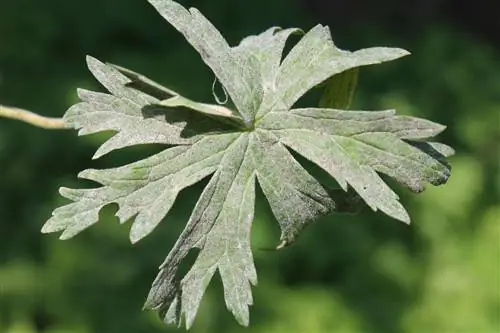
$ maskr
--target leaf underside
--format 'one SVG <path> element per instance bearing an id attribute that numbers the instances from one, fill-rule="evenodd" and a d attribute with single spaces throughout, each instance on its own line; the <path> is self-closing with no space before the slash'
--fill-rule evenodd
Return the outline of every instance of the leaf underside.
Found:
<path id="1" fill-rule="evenodd" d="M 287 38 L 301 30 L 272 28 L 259 35 L 247 37 L 237 46 L 231 48 L 213 25 L 196 8 L 187 9 L 172 0 L 148 0 L 161 15 L 177 29 L 198 52 L 228 93 L 236 109 L 193 101 L 135 72 L 87 57 L 88 68 L 109 93 L 78 90 L 80 101 L 66 112 L 64 120 L 82 135 L 111 130 L 116 133 L 96 151 L 95 159 L 114 150 L 140 144 L 159 143 L 169 146 L 160 153 L 124 166 L 102 170 L 85 170 L 78 176 L 99 183 L 100 187 L 89 189 L 61 189 L 61 194 L 73 202 L 57 209 L 43 227 L 42 232 L 62 232 L 61 239 L 70 238 L 97 222 L 99 211 L 108 204 L 117 203 L 120 208 L 116 214 L 121 223 L 132 220 L 130 239 L 135 243 L 153 231 L 169 211 L 181 190 L 209 176 L 209 181 L 198 200 L 185 228 L 164 262 L 147 298 L 145 309 L 158 309 L 165 321 L 180 324 L 182 317 L 191 326 L 206 288 L 216 271 L 221 275 L 226 305 L 241 325 L 249 325 L 249 306 L 253 304 L 251 288 L 258 281 L 250 246 L 250 231 L 254 213 L 256 181 L 260 185 L 281 228 L 281 244 L 291 244 L 306 225 L 323 215 L 357 209 L 346 204 L 346 199 L 356 197 L 370 207 L 406 223 L 411 220 L 394 192 L 382 180 L 378 173 L 387 175 L 415 192 L 423 191 L 427 183 L 438 185 L 445 183 L 451 172 L 444 158 L 454 153 L 450 147 L 429 140 L 444 130 L 444 126 L 423 119 L 396 115 L 394 110 L 374 111 L 346 111 L 352 96 L 354 77 L 358 67 L 393 60 L 409 54 L 402 49 L 378 47 L 351 52 L 338 49 L 332 42 L 328 28 L 320 25 L 308 31 L 282 60 L 282 54 Z M 295 102 L 309 90 L 324 82 L 329 82 L 334 99 L 322 99 L 321 108 L 293 109 Z M 334 190 L 325 187 L 296 161 L 291 152 L 299 154 L 323 169 L 337 181 L 340 189 Z M 196 261 L 185 276 L 178 276 L 177 269 L 192 248 L 200 249 Z M 339 81 L 352 86 L 342 91 Z"/>

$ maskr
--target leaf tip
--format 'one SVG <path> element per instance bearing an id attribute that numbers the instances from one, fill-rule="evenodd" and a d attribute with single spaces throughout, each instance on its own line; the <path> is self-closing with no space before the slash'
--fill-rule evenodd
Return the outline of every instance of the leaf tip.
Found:
<path id="1" fill-rule="evenodd" d="M 129 235 L 129 239 L 131 243 L 131 244 L 135 244 L 139 242 L 144 236 L 143 235 L 138 233 L 139 232 L 134 232 L 132 229 Z"/>
<path id="2" fill-rule="evenodd" d="M 75 235 L 72 235 L 72 234 L 65 231 L 60 235 L 59 239 L 62 240 L 67 240 L 73 237 Z"/>
<path id="3" fill-rule="evenodd" d="M 51 225 L 50 220 L 48 221 L 43 225 L 41 229 L 41 233 L 46 234 L 51 233 L 55 230 L 53 230 L 53 226 Z"/>
<path id="4" fill-rule="evenodd" d="M 442 124 L 438 124 L 437 129 L 438 133 L 440 133 L 447 129 L 447 126 Z"/>
<path id="5" fill-rule="evenodd" d="M 89 178 L 96 171 L 93 169 L 87 169 L 82 171 L 77 174 L 77 178 L 84 179 L 86 179 L 93 180 Z"/>
<path id="6" fill-rule="evenodd" d="M 376 47 L 372 49 L 374 50 L 378 50 L 376 51 L 383 55 L 382 60 L 376 63 L 379 63 L 395 60 L 406 56 L 411 55 L 411 54 L 408 50 L 400 48 L 390 47 Z"/>
<path id="7" fill-rule="evenodd" d="M 407 210 L 403 210 L 401 213 L 396 216 L 395 217 L 400 221 L 406 224 L 406 225 L 410 225 L 411 223 L 411 219 L 409 215 L 406 211 Z"/>
<path id="8" fill-rule="evenodd" d="M 248 311 L 244 311 L 246 312 L 244 313 L 237 313 L 233 312 L 234 317 L 235 315 L 236 320 L 240 325 L 244 327 L 248 327 L 249 325 L 250 320 Z M 248 310 L 248 308 L 246 309 Z"/>
<path id="9" fill-rule="evenodd" d="M 289 246 L 294 242 L 293 239 L 290 239 L 286 237 L 282 237 L 279 244 L 275 247 L 275 250 L 280 250 L 284 249 L 284 248 Z"/>
<path id="10" fill-rule="evenodd" d="M 89 55 L 86 55 L 86 61 L 87 65 L 89 68 L 100 62 L 98 59 L 93 57 Z"/>
<path id="11" fill-rule="evenodd" d="M 451 147 L 447 147 L 447 149 L 442 152 L 445 157 L 449 157 L 455 155 L 456 151 Z"/>
<path id="12" fill-rule="evenodd" d="M 69 193 L 67 192 L 71 190 L 71 189 L 66 187 L 60 187 L 58 191 L 61 196 L 66 197 L 66 195 L 64 194 Z"/>
<path id="13" fill-rule="evenodd" d="M 144 303 L 142 307 L 142 311 L 146 311 L 153 310 L 152 301 L 151 303 L 151 299 L 148 295 L 148 297 Z"/>
<path id="14" fill-rule="evenodd" d="M 101 148 L 104 146 L 101 146 L 94 154 L 91 158 L 93 160 L 99 159 L 101 157 L 107 153 L 108 152 Z"/>
<path id="15" fill-rule="evenodd" d="M 411 52 L 405 49 L 399 49 L 401 53 L 402 58 L 403 57 L 406 56 L 411 55 Z"/>

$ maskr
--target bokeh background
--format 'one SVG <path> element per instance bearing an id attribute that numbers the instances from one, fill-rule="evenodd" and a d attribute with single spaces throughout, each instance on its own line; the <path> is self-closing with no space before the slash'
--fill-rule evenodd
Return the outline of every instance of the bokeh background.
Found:
<path id="1" fill-rule="evenodd" d="M 339 215 L 322 219 L 308 229 L 295 245 L 277 253 L 258 249 L 275 245 L 279 236 L 278 227 L 261 196 L 251 239 L 259 278 L 249 329 L 239 327 L 225 308 L 219 277 L 213 279 L 191 332 L 317 333 L 321 332 L 440 333 L 492 333 L 500 331 L 500 215 L 499 192 L 500 37 L 499 2 L 491 1 L 416 0 L 410 1 L 252 0 L 189 0 L 182 3 L 198 7 L 234 44 L 246 35 L 260 32 L 271 26 L 312 28 L 317 22 L 330 25 L 337 46 L 351 50 L 371 46 L 397 46 L 411 50 L 412 56 L 391 63 L 362 69 L 354 107 L 369 109 L 396 108 L 400 113 L 426 117 L 449 126 L 439 139 L 457 149 L 457 154 L 450 159 L 454 172 L 448 184 L 416 195 L 401 187 L 396 188 L 414 221 L 409 227 L 380 214 L 367 211 L 355 216 Z M 64 203 L 57 193 L 58 186 L 79 186 L 76 174 L 83 169 L 115 166 L 158 151 L 158 147 L 137 147 L 94 161 L 90 158 L 104 135 L 77 138 L 75 131 L 48 131 L 10 120 L 0 118 L 0 333 L 123 333 L 174 332 L 177 328 L 165 326 L 153 312 L 141 312 L 141 307 L 159 266 L 185 223 L 201 187 L 196 185 L 183 193 L 165 222 L 149 237 L 133 247 L 127 237 L 129 225 L 119 226 L 113 215 L 115 207 L 103 210 L 100 223 L 69 241 L 59 241 L 56 235 L 43 235 L 38 232 L 54 208 Z M 134 69 L 194 99 L 211 102 L 212 75 L 192 48 L 144 0 L 14 0 L 0 0 L 0 103 L 26 108 L 48 116 L 60 116 L 76 99 L 76 87 L 100 89 L 85 66 L 85 54 Z"/>

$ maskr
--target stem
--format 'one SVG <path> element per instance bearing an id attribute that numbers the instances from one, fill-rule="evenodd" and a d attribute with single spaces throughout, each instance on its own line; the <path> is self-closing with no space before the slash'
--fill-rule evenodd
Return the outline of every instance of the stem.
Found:
<path id="1" fill-rule="evenodd" d="M 58 118 L 44 117 L 32 112 L 25 110 L 17 108 L 0 105 L 0 117 L 9 118 L 22 121 L 30 124 L 35 126 L 47 129 L 68 129 L 62 118 Z"/>

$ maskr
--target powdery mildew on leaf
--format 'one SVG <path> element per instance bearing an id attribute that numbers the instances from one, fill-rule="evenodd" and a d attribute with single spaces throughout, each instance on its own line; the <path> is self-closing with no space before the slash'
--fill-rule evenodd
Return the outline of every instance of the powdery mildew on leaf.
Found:
<path id="1" fill-rule="evenodd" d="M 151 233 L 169 211 L 180 191 L 206 177 L 210 177 L 182 233 L 162 265 L 145 303 L 145 309 L 158 309 L 165 321 L 179 324 L 183 317 L 191 327 L 206 288 L 215 273 L 221 274 L 226 305 L 241 325 L 249 325 L 249 306 L 253 304 L 251 288 L 258 281 L 250 246 L 250 231 L 254 213 L 256 181 L 260 185 L 281 228 L 281 245 L 291 244 L 306 225 L 323 215 L 352 209 L 352 204 L 361 200 L 374 210 L 379 210 L 396 219 L 409 223 L 410 218 L 398 198 L 377 173 L 386 174 L 415 192 L 423 191 L 427 183 L 438 185 L 445 183 L 451 172 L 444 158 L 454 152 L 449 146 L 427 140 L 439 134 L 446 127 L 423 119 L 396 115 L 394 110 L 376 111 L 350 111 L 325 107 L 293 109 L 295 102 L 309 90 L 331 78 L 338 77 L 351 85 L 358 67 L 393 60 L 409 54 L 403 49 L 377 47 L 351 52 L 338 49 L 332 42 L 328 28 L 318 25 L 305 34 L 283 60 L 282 53 L 288 37 L 302 32 L 298 29 L 271 28 L 259 35 L 247 37 L 237 46 L 231 48 L 213 25 L 196 9 L 186 9 L 176 2 L 167 0 L 148 0 L 161 15 L 178 30 L 197 51 L 227 91 L 236 109 L 193 101 L 135 72 L 88 57 L 88 68 L 109 93 L 79 90 L 80 102 L 69 109 L 64 118 L 67 124 L 79 130 L 80 135 L 110 130 L 116 133 L 96 151 L 96 158 L 114 150 L 138 144 L 160 143 L 169 145 L 163 152 L 125 166 L 103 170 L 85 170 L 78 176 L 103 185 L 92 189 L 61 189 L 61 194 L 74 202 L 57 209 L 43 227 L 42 232 L 62 232 L 61 239 L 70 238 L 98 221 L 99 211 L 108 204 L 118 203 L 117 215 L 121 223 L 132 220 L 130 240 L 136 242 Z M 337 181 L 341 190 L 328 189 L 306 171 L 294 158 L 291 151 L 303 156 L 323 169 Z M 192 248 L 200 249 L 196 261 L 185 276 L 178 276 L 177 269 Z M 347 89 L 331 105 L 346 107 L 353 93 Z"/>

